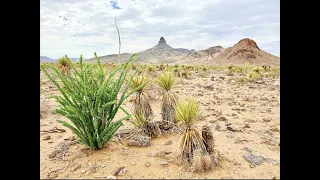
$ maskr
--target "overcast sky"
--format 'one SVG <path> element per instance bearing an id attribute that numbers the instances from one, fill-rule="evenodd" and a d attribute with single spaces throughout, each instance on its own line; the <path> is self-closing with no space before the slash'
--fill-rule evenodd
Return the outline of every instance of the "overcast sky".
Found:
<path id="1" fill-rule="evenodd" d="M 93 57 L 94 51 L 100 56 L 118 53 L 118 37 L 113 18 L 117 17 L 117 22 L 121 37 L 121 53 L 127 52 L 130 53 L 138 52 L 152 47 L 157 44 L 161 36 L 165 38 L 167 43 L 174 48 L 183 48 L 199 50 L 218 45 L 225 47 L 229 47 L 235 44 L 240 40 L 247 37 L 253 39 L 261 49 L 275 55 L 280 56 L 280 0 L 160 0 L 113 0 L 114 2 L 107 0 L 40 0 L 40 55 L 52 58 L 58 58 L 66 54 L 70 57 L 79 57 L 81 53 L 86 58 Z"/>

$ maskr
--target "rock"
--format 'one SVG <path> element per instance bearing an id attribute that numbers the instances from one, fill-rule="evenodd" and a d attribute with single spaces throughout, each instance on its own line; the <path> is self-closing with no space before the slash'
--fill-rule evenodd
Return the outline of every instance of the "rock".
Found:
<path id="1" fill-rule="evenodd" d="M 241 111 L 246 111 L 246 109 L 244 108 L 242 108 Z"/>
<path id="2" fill-rule="evenodd" d="M 105 166 L 106 165 L 101 165 L 101 168 L 104 168 Z"/>
<path id="3" fill-rule="evenodd" d="M 265 158 L 265 162 L 266 161 L 271 164 L 274 165 L 278 165 L 279 163 L 279 162 L 273 159 L 269 158 Z"/>
<path id="4" fill-rule="evenodd" d="M 214 89 L 213 85 L 206 85 L 208 86 L 204 86 L 203 88 L 210 91 L 213 91 Z"/>
<path id="5" fill-rule="evenodd" d="M 248 119 L 247 119 L 243 122 L 248 123 L 252 123 L 256 122 L 256 120 Z"/>
<path id="6" fill-rule="evenodd" d="M 161 163 L 161 166 L 167 166 L 168 164 L 168 162 L 163 160 Z"/>
<path id="7" fill-rule="evenodd" d="M 219 130 L 218 131 L 221 129 L 220 125 L 217 124 L 215 127 L 215 130 Z"/>
<path id="8" fill-rule="evenodd" d="M 252 128 L 248 125 L 250 124 L 245 124 L 244 128 Z"/>
<path id="9" fill-rule="evenodd" d="M 223 117 L 219 117 L 218 120 L 221 121 L 226 121 L 226 118 L 222 116 Z"/>
<path id="10" fill-rule="evenodd" d="M 280 132 L 280 131 L 277 127 L 273 127 L 269 130 L 276 132 Z"/>
<path id="11" fill-rule="evenodd" d="M 113 173 L 114 176 L 121 176 L 125 174 L 125 170 L 126 171 L 124 166 L 117 168 Z"/>
<path id="12" fill-rule="evenodd" d="M 245 160 L 256 165 L 260 165 L 261 164 L 265 161 L 264 157 L 263 157 L 259 155 L 259 156 L 252 154 L 246 154 L 242 156 L 246 159 Z"/>
<path id="13" fill-rule="evenodd" d="M 213 123 L 217 122 L 217 120 L 210 120 L 209 123 Z"/>
<path id="14" fill-rule="evenodd" d="M 66 140 L 72 141 L 76 140 L 76 137 L 74 136 L 70 136 L 70 137 L 63 139 Z"/>
<path id="15" fill-rule="evenodd" d="M 229 138 L 234 138 L 235 137 L 233 133 L 229 133 L 225 136 Z"/>
<path id="16" fill-rule="evenodd" d="M 265 122 L 270 122 L 271 120 L 271 118 L 263 118 L 262 120 Z"/>
<path id="17" fill-rule="evenodd" d="M 152 164 L 150 162 L 146 162 L 145 165 L 145 167 L 148 167 Z"/>
<path id="18" fill-rule="evenodd" d="M 43 140 L 50 140 L 52 138 L 50 137 L 52 136 L 48 135 L 44 137 Z"/>
<path id="19" fill-rule="evenodd" d="M 197 96 L 204 96 L 203 93 L 198 93 Z"/>
<path id="20" fill-rule="evenodd" d="M 250 153 L 252 152 L 252 149 L 248 148 L 249 147 L 245 147 L 241 149 L 244 150 Z"/>
<path id="21" fill-rule="evenodd" d="M 214 76 L 212 76 L 211 79 L 211 81 L 214 81 Z"/>
<path id="22" fill-rule="evenodd" d="M 58 177 L 58 173 L 54 172 L 50 173 L 51 174 L 47 177 L 50 179 L 53 179 L 57 177 Z"/>
<path id="23" fill-rule="evenodd" d="M 255 168 L 257 166 L 254 164 L 250 164 L 251 169 L 252 168 Z"/>
<path id="24" fill-rule="evenodd" d="M 62 151 L 59 150 L 55 150 L 49 154 L 49 158 L 51 159 L 55 157 L 56 157 L 56 155 Z"/>
<path id="25" fill-rule="evenodd" d="M 167 141 L 163 144 L 166 145 L 172 145 L 173 143 L 173 141 L 171 140 Z"/>
<path id="26" fill-rule="evenodd" d="M 106 179 L 118 179 L 114 176 L 107 176 Z"/>
<path id="27" fill-rule="evenodd" d="M 81 173 L 85 173 L 87 171 L 83 170 L 82 169 Z"/>
<path id="28" fill-rule="evenodd" d="M 151 144 L 151 138 L 147 136 L 144 136 L 140 135 L 142 136 L 137 136 L 137 137 L 128 141 L 128 146 L 137 146 L 139 147 L 143 146 L 147 146 Z"/>
<path id="29" fill-rule="evenodd" d="M 232 116 L 236 116 L 238 114 L 232 113 Z"/>
<path id="30" fill-rule="evenodd" d="M 79 164 L 77 165 L 75 165 L 70 168 L 70 171 L 74 171 L 80 168 L 82 166 Z"/>

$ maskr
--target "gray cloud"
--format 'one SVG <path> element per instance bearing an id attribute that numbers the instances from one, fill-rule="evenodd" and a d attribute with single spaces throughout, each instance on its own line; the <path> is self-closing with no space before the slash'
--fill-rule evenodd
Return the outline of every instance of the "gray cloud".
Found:
<path id="1" fill-rule="evenodd" d="M 69 58 L 73 56 L 77 57 L 82 54 L 86 57 L 92 57 L 95 50 L 99 55 L 113 54 L 117 53 L 118 43 L 117 33 L 114 23 L 114 17 L 117 17 L 117 22 L 121 35 L 122 47 L 121 52 L 138 52 L 156 45 L 161 36 L 165 37 L 167 43 L 173 47 L 179 47 L 199 50 L 207 48 L 211 46 L 220 45 L 224 47 L 228 47 L 233 45 L 243 38 L 248 37 L 255 40 L 260 48 L 272 54 L 280 55 L 280 0 L 203 0 L 199 1 L 185 0 L 161 0 L 157 1 L 151 0 L 118 0 L 119 6 L 123 9 L 117 10 L 113 9 L 109 1 L 101 0 L 90 1 L 86 0 L 40 0 L 40 19 L 41 31 L 40 29 L 41 54 L 55 58 L 68 54 Z M 68 18 L 67 22 L 58 16 Z"/>

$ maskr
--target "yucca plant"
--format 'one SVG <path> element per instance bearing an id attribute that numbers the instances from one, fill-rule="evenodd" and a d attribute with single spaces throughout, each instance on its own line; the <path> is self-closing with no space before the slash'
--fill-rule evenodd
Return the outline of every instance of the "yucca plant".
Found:
<path id="1" fill-rule="evenodd" d="M 95 52 L 94 54 L 98 62 L 98 68 L 95 69 L 93 65 L 89 65 L 83 66 L 82 59 L 82 55 L 80 58 L 80 70 L 78 70 L 71 64 L 74 73 L 64 76 L 56 68 L 44 66 L 41 67 L 44 72 L 59 90 L 62 96 L 53 96 L 60 105 L 58 109 L 55 110 L 56 113 L 65 117 L 72 122 L 69 122 L 58 120 L 64 126 L 71 129 L 77 136 L 80 142 L 85 145 L 92 148 L 99 149 L 112 138 L 114 134 L 122 124 L 122 121 L 130 117 L 129 113 L 124 109 L 121 106 L 124 101 L 140 87 L 129 91 L 129 85 L 123 86 L 125 79 L 133 77 L 136 74 L 128 75 L 128 73 L 133 63 L 136 59 L 134 53 L 128 61 L 107 74 L 104 70 Z M 127 116 L 115 121 L 114 118 L 120 108 Z M 60 81 L 58 82 L 48 73 L 48 69 L 52 69 L 54 74 L 58 75 Z"/>
<path id="2" fill-rule="evenodd" d="M 189 97 L 187 100 L 181 99 L 177 104 L 175 110 L 175 116 L 177 123 L 181 123 L 183 125 L 184 129 L 182 132 L 182 138 L 180 148 L 181 148 L 181 152 L 182 160 L 190 165 L 194 164 L 193 163 L 193 152 L 198 149 L 202 151 L 200 152 L 207 155 L 207 151 L 201 134 L 199 133 L 194 125 L 199 120 L 200 116 L 199 103 L 193 98 Z"/>
<path id="3" fill-rule="evenodd" d="M 159 75 L 156 80 L 156 84 L 161 88 L 163 97 L 162 98 L 162 109 L 161 113 L 162 117 L 162 120 L 169 122 L 175 123 L 175 117 L 174 119 L 175 110 L 175 108 L 174 110 L 178 98 L 177 97 L 171 90 L 177 82 L 177 78 L 173 76 L 173 73 L 171 72 L 164 72 Z"/>
<path id="4" fill-rule="evenodd" d="M 153 114 L 153 112 L 150 105 L 150 100 L 147 95 L 145 90 L 148 86 L 150 83 L 150 79 L 144 74 L 133 77 L 132 79 L 128 80 L 128 83 L 132 90 L 133 89 L 137 89 L 135 97 L 133 101 L 133 105 L 134 111 L 135 113 L 142 112 L 144 113 L 144 118 L 148 120 L 150 119 Z"/>
<path id="5" fill-rule="evenodd" d="M 65 56 L 58 59 L 58 67 L 61 71 L 61 72 L 63 75 L 68 74 L 70 74 L 71 68 L 71 61 L 67 58 L 69 57 Z"/>
<path id="6" fill-rule="evenodd" d="M 144 114 L 145 114 L 142 109 L 140 109 L 136 111 L 133 114 L 133 115 L 130 120 L 130 123 L 134 126 L 139 129 L 144 129 L 146 126 L 147 121 Z"/>

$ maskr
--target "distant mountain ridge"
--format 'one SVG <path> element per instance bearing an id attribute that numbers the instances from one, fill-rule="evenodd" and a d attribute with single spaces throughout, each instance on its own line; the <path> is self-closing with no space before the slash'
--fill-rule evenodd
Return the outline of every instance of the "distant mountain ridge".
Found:
<path id="1" fill-rule="evenodd" d="M 46 56 L 40 56 L 40 62 L 56 62 L 57 60 L 58 59 L 53 59 Z M 80 58 L 68 58 L 72 61 L 79 61 Z"/>
<path id="2" fill-rule="evenodd" d="M 251 64 L 260 65 L 280 65 L 280 57 L 270 54 L 260 49 L 255 41 L 251 39 L 247 38 L 242 39 L 236 44 L 234 46 L 225 48 L 221 46 L 216 46 L 210 47 L 206 49 L 195 51 L 194 49 L 178 48 L 174 48 L 167 44 L 166 40 L 162 36 L 157 44 L 153 47 L 140 52 L 136 53 L 139 58 L 135 63 L 146 64 L 159 64 L 163 63 L 168 64 L 207 64 L 218 65 L 239 64 L 243 64 L 247 62 Z M 112 54 L 110 55 L 100 56 L 101 63 L 119 63 L 118 54 Z M 121 53 L 120 56 L 120 64 L 128 60 L 133 53 Z M 84 59 L 84 62 L 91 63 L 97 63 L 95 58 Z"/>

